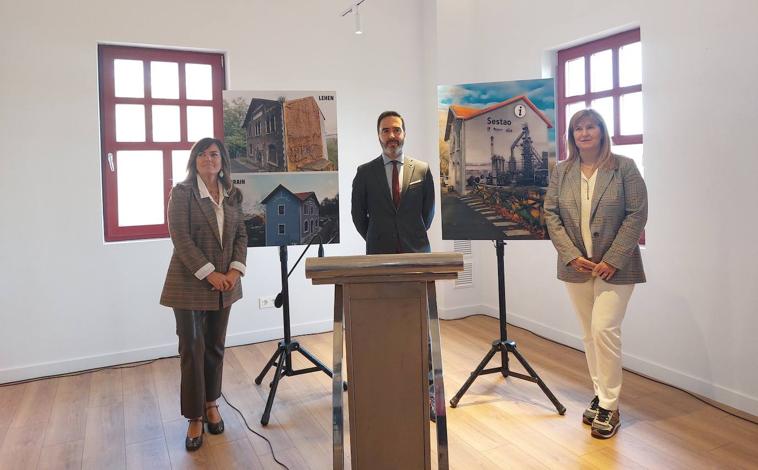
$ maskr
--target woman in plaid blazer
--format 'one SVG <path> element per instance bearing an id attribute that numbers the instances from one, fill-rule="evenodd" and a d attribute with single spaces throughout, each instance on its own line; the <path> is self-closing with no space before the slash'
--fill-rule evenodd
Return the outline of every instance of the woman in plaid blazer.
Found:
<path id="1" fill-rule="evenodd" d="M 168 206 L 168 226 L 174 249 L 159 303 L 174 308 L 181 366 L 181 412 L 190 421 L 185 444 L 187 450 L 195 450 L 202 446 L 205 420 L 209 433 L 220 434 L 225 430 L 216 402 L 221 393 L 224 348 L 230 305 L 242 297 L 240 278 L 245 272 L 247 237 L 241 209 L 242 195 L 232 184 L 228 154 L 222 142 L 212 138 L 205 138 L 198 141 L 191 150 L 187 167 L 188 177 L 172 189 Z"/>
<path id="2" fill-rule="evenodd" d="M 620 427 L 620 413 L 618 407 L 622 376 L 620 327 L 635 284 L 646 282 L 638 242 L 647 219 L 647 194 L 645 184 L 633 160 L 611 153 L 609 132 L 600 114 L 592 109 L 578 111 L 571 119 L 568 128 L 568 158 L 553 169 L 544 204 L 546 224 L 552 241 L 558 252 L 558 279 L 565 281 L 569 296 L 582 325 L 586 358 L 594 389 L 595 396 L 583 414 L 583 423 L 591 425 L 591 436 L 598 438 L 611 438 Z"/>

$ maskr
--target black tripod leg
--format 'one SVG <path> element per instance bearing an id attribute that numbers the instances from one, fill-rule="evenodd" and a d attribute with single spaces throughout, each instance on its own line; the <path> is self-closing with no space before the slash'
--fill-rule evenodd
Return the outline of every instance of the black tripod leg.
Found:
<path id="1" fill-rule="evenodd" d="M 271 410 L 279 382 L 285 369 L 287 366 L 286 351 L 280 349 L 278 352 L 281 356 L 276 368 L 264 412 L 261 418 L 261 424 L 265 426 L 268 424 Z"/>
<path id="2" fill-rule="evenodd" d="M 501 375 L 506 379 L 510 374 L 509 363 L 508 350 L 504 347 L 500 347 L 501 357 Z"/>
<path id="3" fill-rule="evenodd" d="M 333 376 L 332 370 L 327 367 L 305 349 L 302 347 L 296 349 L 312 363 L 330 377 L 334 377 Z M 347 391 L 347 382 L 343 382 L 343 390 Z"/>
<path id="4" fill-rule="evenodd" d="M 518 351 L 514 346 L 514 347 L 508 349 L 510 350 L 529 374 L 530 376 L 534 378 L 543 392 L 553 404 L 560 415 L 564 415 L 567 409 L 558 400 L 539 376 L 534 369 L 530 366 L 526 360 Z"/>
<path id="5" fill-rule="evenodd" d="M 254 382 L 258 385 L 260 385 L 263 379 L 269 370 L 273 365 L 276 361 L 279 356 L 284 352 L 281 346 L 277 348 L 272 356 L 259 375 L 255 378 Z"/>
<path id="6" fill-rule="evenodd" d="M 472 372 L 467 380 L 452 399 L 450 401 L 451 407 L 455 408 L 459 401 L 476 379 L 481 373 L 492 358 L 498 351 L 502 349 L 499 343 L 497 345 L 493 345 L 490 350 L 479 364 L 476 369 Z"/>
<path id="7" fill-rule="evenodd" d="M 333 375 L 331 370 L 301 346 L 296 350 L 299 352 L 308 360 L 325 373 L 330 377 L 334 376 Z"/>

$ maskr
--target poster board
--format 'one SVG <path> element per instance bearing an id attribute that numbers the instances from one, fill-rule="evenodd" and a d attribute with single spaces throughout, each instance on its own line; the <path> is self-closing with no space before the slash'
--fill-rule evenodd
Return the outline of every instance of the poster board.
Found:
<path id="1" fill-rule="evenodd" d="M 316 242 L 339 243 L 339 192 L 337 136 L 336 93 L 332 91 L 244 91 L 228 90 L 223 92 L 225 142 L 230 154 L 233 182 L 243 195 L 243 210 L 248 236 L 248 247 L 308 244 L 315 237 Z"/>
<path id="2" fill-rule="evenodd" d="M 555 163 L 555 95 L 553 79 L 529 80 L 438 86 L 438 103 L 441 201 L 442 209 L 442 238 L 450 240 L 499 240 L 548 239 L 544 219 L 543 202 L 549 180 L 548 174 Z"/>

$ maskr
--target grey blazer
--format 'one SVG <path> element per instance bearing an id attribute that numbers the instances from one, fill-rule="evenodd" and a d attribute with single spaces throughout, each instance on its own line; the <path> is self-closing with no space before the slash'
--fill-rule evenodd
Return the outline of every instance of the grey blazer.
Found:
<path id="1" fill-rule="evenodd" d="M 398 245 L 405 252 L 431 252 L 431 247 L 426 233 L 431 225 L 434 216 L 435 206 L 434 182 L 429 164 L 405 156 L 400 206 L 396 209 L 392 200 L 382 157 L 379 157 L 359 166 L 352 187 L 352 217 L 354 225 L 366 242 L 366 254 L 381 254 L 396 253 Z"/>
<path id="2" fill-rule="evenodd" d="M 237 261 L 245 265 L 247 249 L 247 235 L 241 208 L 242 195 L 235 187 L 223 201 L 224 214 L 223 249 L 220 241 L 218 225 L 210 198 L 201 199 L 196 182 L 185 182 L 176 185 L 171 192 L 168 205 L 168 222 L 170 234 L 174 247 L 159 304 L 171 307 L 188 310 L 218 310 L 229 306 L 243 296 L 240 282 L 229 292 L 216 292 L 207 280 L 198 280 L 194 273 L 209 262 L 213 264 L 217 272 L 227 272 L 232 261 Z"/>
<path id="3" fill-rule="evenodd" d="M 598 169 L 590 213 L 590 228 L 592 236 L 593 256 L 591 260 L 596 263 L 602 260 L 618 269 L 608 282 L 614 284 L 625 284 L 642 283 L 646 281 L 638 241 L 646 222 L 648 205 L 646 186 L 633 160 L 627 157 L 612 155 L 616 162 L 616 169 Z M 546 224 L 552 241 L 558 252 L 557 275 L 563 281 L 578 283 L 590 280 L 591 273 L 579 272 L 568 265 L 573 259 L 586 256 L 586 250 L 582 239 L 580 223 L 581 211 L 581 186 L 580 163 L 576 160 L 572 162 L 561 162 L 553 169 L 544 204 Z"/>

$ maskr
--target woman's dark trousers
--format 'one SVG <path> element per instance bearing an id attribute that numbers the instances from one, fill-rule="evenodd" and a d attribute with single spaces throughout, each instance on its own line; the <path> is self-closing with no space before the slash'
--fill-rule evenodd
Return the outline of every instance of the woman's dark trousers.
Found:
<path id="1" fill-rule="evenodd" d="M 179 338 L 179 350 L 181 369 L 181 414 L 188 419 L 198 418 L 204 416 L 206 401 L 215 401 L 221 395 L 221 391 L 225 338 L 230 309 L 229 307 L 215 311 L 203 311 L 174 309 L 176 321 L 176 331 Z"/>

